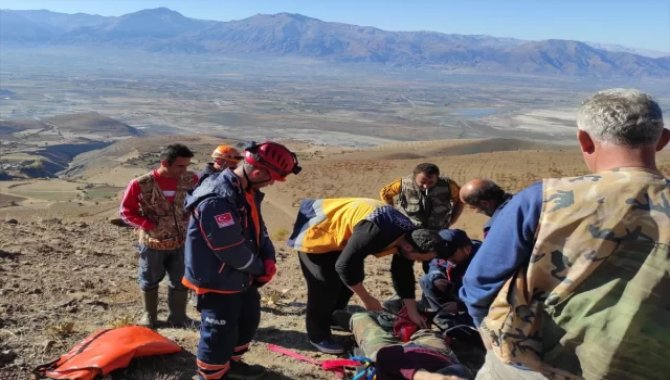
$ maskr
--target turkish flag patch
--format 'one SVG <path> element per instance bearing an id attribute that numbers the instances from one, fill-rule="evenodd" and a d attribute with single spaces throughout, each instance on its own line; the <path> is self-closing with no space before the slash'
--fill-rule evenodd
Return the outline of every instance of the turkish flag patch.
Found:
<path id="1" fill-rule="evenodd" d="M 228 213 L 221 214 L 214 216 L 214 218 L 219 228 L 222 228 L 230 226 L 234 224 L 235 224 L 234 219 L 231 213 L 227 212 Z"/>

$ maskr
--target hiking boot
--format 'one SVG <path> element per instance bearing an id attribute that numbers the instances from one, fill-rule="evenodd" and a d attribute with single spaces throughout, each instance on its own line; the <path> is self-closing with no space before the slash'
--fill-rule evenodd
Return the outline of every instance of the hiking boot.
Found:
<path id="1" fill-rule="evenodd" d="M 168 288 L 168 303 L 169 315 L 167 321 L 171 326 L 181 328 L 193 327 L 194 323 L 186 314 L 186 307 L 188 299 L 188 290 L 179 290 Z"/>
<path id="2" fill-rule="evenodd" d="M 226 374 L 224 378 L 227 379 L 250 380 L 263 378 L 267 373 L 266 369 L 262 366 L 258 365 L 250 365 L 241 361 L 230 361 L 230 370 Z"/>
<path id="3" fill-rule="evenodd" d="M 330 354 L 343 354 L 345 351 L 345 347 L 341 344 L 337 342 L 331 337 L 318 342 L 314 342 L 310 340 L 310 344 L 316 348 L 319 352 Z"/>
<path id="4" fill-rule="evenodd" d="M 151 290 L 142 292 L 143 298 L 144 307 L 144 311 L 142 316 L 140 320 L 138 321 L 138 325 L 148 327 L 152 329 L 156 328 L 157 322 L 158 293 L 158 289 Z"/>

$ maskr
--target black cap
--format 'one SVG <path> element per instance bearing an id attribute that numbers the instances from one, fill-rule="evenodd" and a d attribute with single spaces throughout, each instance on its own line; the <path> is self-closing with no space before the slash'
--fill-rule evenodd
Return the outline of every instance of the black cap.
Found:
<path id="1" fill-rule="evenodd" d="M 452 256 L 456 249 L 460 248 L 467 245 L 471 245 L 472 243 L 471 239 L 468 236 L 465 231 L 458 229 L 443 229 L 439 231 L 439 235 L 443 241 L 444 247 L 442 250 L 445 257 L 438 255 L 442 258 L 447 259 Z"/>
<path id="2" fill-rule="evenodd" d="M 410 234 L 409 239 L 413 246 L 421 253 L 425 253 L 435 251 L 438 253 L 438 257 L 442 257 L 445 252 L 443 252 L 445 247 L 444 240 L 442 239 L 437 231 L 428 229 L 416 229 Z"/>

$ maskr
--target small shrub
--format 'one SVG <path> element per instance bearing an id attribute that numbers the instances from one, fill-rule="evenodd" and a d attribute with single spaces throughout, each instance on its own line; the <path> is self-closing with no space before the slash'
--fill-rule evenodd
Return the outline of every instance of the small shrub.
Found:
<path id="1" fill-rule="evenodd" d="M 286 240 L 289 236 L 289 232 L 287 229 L 281 228 L 274 232 L 274 234 L 272 236 L 272 240 L 278 241 L 282 241 Z"/>
<path id="2" fill-rule="evenodd" d="M 75 323 L 71 321 L 66 322 L 60 322 L 52 324 L 48 328 L 49 332 L 54 336 L 58 338 L 63 339 L 68 337 L 75 333 Z"/>
<path id="3" fill-rule="evenodd" d="M 133 315 L 128 314 L 124 314 L 119 316 L 111 322 L 111 327 L 116 328 L 133 325 L 136 324 L 136 317 L 135 319 Z"/>

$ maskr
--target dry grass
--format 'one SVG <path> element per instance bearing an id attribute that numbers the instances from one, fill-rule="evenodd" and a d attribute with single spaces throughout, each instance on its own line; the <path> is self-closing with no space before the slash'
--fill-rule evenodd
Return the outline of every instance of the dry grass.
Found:
<path id="1" fill-rule="evenodd" d="M 65 339 L 71 336 L 76 333 L 75 322 L 71 321 L 58 321 L 46 327 L 49 332 L 49 334 L 58 339 Z"/>
<path id="2" fill-rule="evenodd" d="M 290 235 L 290 231 L 284 228 L 279 228 L 274 231 L 274 232 L 271 237 L 273 241 L 286 241 Z"/>

